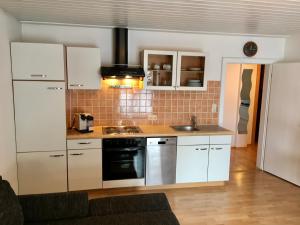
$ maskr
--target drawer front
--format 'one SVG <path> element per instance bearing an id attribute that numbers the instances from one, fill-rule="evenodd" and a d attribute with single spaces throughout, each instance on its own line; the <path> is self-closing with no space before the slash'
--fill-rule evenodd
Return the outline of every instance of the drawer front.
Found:
<path id="1" fill-rule="evenodd" d="M 87 190 L 92 189 L 97 189 L 102 188 L 102 154 L 101 149 L 90 149 L 86 150 L 68 150 L 68 171 L 69 191 Z"/>
<path id="2" fill-rule="evenodd" d="M 231 140 L 232 136 L 230 135 L 218 135 L 214 136 L 210 136 L 210 144 L 226 144 L 231 145 Z"/>
<path id="3" fill-rule="evenodd" d="M 52 152 L 42 152 L 20 153 L 17 154 L 18 173 L 19 189 L 19 193 L 20 195 L 48 193 L 63 192 L 67 192 L 67 162 L 66 151 L 54 151 Z"/>
<path id="4" fill-rule="evenodd" d="M 68 140 L 67 143 L 67 148 L 70 149 L 98 149 L 102 148 L 102 139 L 78 139 L 74 140 Z"/>
<path id="5" fill-rule="evenodd" d="M 178 137 L 177 141 L 177 145 L 201 145 L 205 144 L 203 145 L 209 144 L 209 136 L 181 136 L 179 137 Z"/>

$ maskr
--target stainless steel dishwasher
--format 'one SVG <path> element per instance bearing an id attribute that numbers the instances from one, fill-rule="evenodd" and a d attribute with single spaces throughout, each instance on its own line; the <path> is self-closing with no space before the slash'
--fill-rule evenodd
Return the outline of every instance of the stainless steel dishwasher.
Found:
<path id="1" fill-rule="evenodd" d="M 176 137 L 165 137 L 163 138 L 147 138 L 146 162 L 146 185 L 157 185 L 170 184 L 174 184 L 176 180 L 176 169 L 177 147 L 176 145 L 177 139 Z"/>

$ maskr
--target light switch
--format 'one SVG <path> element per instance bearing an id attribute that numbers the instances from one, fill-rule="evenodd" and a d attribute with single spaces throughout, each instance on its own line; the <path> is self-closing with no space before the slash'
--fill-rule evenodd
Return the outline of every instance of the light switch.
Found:
<path id="1" fill-rule="evenodd" d="M 212 113 L 216 113 L 217 111 L 217 104 L 213 103 L 212 106 Z"/>

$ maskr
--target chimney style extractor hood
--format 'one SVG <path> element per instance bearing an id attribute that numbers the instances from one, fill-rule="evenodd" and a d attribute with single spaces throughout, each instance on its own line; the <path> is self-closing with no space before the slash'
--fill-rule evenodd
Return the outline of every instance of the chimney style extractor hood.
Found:
<path id="1" fill-rule="evenodd" d="M 129 66 L 128 63 L 128 29 L 126 28 L 115 28 L 114 31 L 114 65 L 106 67 L 101 67 L 101 74 L 103 78 L 103 79 L 108 78 L 114 78 L 118 79 L 127 78 L 141 78 L 145 77 L 144 69 L 142 67 L 138 66 Z"/>

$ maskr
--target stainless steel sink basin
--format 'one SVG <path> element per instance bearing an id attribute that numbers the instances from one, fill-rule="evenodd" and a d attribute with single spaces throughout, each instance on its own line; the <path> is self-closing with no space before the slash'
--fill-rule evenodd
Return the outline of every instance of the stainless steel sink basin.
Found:
<path id="1" fill-rule="evenodd" d="M 187 132 L 200 131 L 200 129 L 196 127 L 194 127 L 190 125 L 180 125 L 176 126 L 172 126 L 170 127 L 177 131 L 185 131 Z"/>

